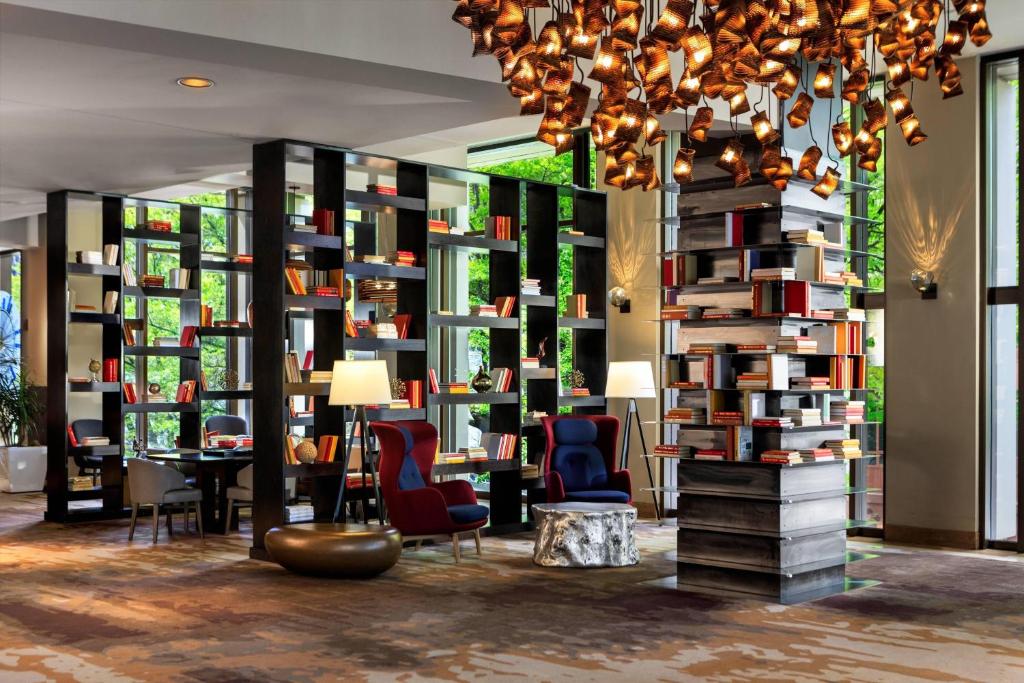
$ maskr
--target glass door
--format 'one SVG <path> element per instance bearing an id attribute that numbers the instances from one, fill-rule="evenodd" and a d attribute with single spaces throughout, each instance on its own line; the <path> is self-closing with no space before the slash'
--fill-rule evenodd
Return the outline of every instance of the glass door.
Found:
<path id="1" fill-rule="evenodd" d="M 988 546 L 1024 551 L 1024 462 L 1021 450 L 1024 434 L 1019 395 L 1023 364 L 1019 330 L 1020 308 L 1024 301 L 1020 272 L 1024 249 L 1020 220 L 1022 207 L 1020 117 L 1022 102 L 1019 77 L 1024 51 L 1011 54 L 983 58 L 983 185 L 985 192 L 983 230 L 983 266 L 985 309 L 982 347 L 986 382 L 982 413 L 984 484 L 984 532 Z"/>

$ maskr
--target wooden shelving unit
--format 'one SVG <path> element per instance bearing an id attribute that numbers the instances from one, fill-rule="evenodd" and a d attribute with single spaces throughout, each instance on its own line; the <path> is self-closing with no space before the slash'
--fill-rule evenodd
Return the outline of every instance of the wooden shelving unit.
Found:
<path id="1" fill-rule="evenodd" d="M 661 357 L 662 411 L 675 407 L 703 408 L 707 424 L 684 424 L 668 418 L 655 420 L 661 442 L 705 449 L 734 449 L 723 462 L 661 456 L 653 459 L 661 468 L 661 484 L 649 489 L 679 522 L 679 588 L 750 593 L 790 603 L 844 590 L 846 530 L 867 524 L 849 516 L 847 498 L 865 491 L 845 486 L 848 463 L 843 460 L 789 465 L 761 463 L 758 458 L 764 450 L 797 450 L 821 447 L 827 439 L 860 438 L 865 449 L 868 424 L 830 423 L 830 400 L 865 398 L 867 391 L 864 384 L 810 389 L 791 386 L 792 376 L 829 376 L 833 362 L 848 362 L 866 374 L 866 356 L 843 346 L 810 354 L 741 352 L 730 346 L 719 354 L 688 353 L 690 343 L 774 344 L 779 336 L 808 335 L 825 340 L 840 322 L 855 329 L 863 345 L 866 323 L 814 318 L 809 311 L 858 305 L 866 288 L 821 282 L 807 275 L 810 257 L 818 260 L 814 272 L 865 271 L 869 254 L 855 247 L 866 243 L 867 218 L 845 215 L 846 198 L 838 194 L 826 203 L 798 182 L 782 193 L 758 181 L 735 190 L 713 166 L 720 152 L 720 141 L 697 145 L 694 169 L 698 182 L 671 189 L 678 193 L 678 214 L 664 219 L 662 258 L 674 262 L 686 259 L 687 283 L 662 282 L 661 304 L 745 309 L 745 318 L 658 320 L 663 325 Z M 807 282 L 807 313 L 749 318 L 756 290 L 748 271 L 752 268 L 794 267 Z M 783 409 L 818 409 L 824 425 L 783 427 L 751 425 L 757 417 L 781 417 Z M 833 246 L 816 248 L 787 241 L 787 231 L 802 228 L 821 230 Z M 766 388 L 747 388 L 736 385 L 740 373 L 768 373 Z M 715 424 L 714 410 L 742 412 L 744 425 Z M 737 277 L 740 281 L 705 285 L 688 281 L 693 277 Z M 752 155 L 760 148 L 752 137 L 743 141 Z M 771 206 L 737 210 L 733 207 L 763 202 Z M 672 387 L 674 381 L 699 383 L 698 387 Z M 864 458 L 849 461 L 854 468 L 873 457 L 868 452 Z M 869 191 L 866 187 L 850 187 L 851 192 Z M 728 234 L 739 246 L 725 242 Z"/>

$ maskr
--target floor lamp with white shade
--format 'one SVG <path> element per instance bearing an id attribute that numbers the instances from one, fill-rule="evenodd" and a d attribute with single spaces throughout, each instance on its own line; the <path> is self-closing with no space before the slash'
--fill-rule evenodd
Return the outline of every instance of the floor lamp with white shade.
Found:
<path id="1" fill-rule="evenodd" d="M 383 524 L 383 507 L 375 463 L 369 452 L 367 441 L 368 425 L 365 406 L 379 404 L 388 405 L 392 399 L 390 382 L 386 360 L 354 360 L 350 361 L 334 361 L 328 404 L 334 406 L 352 406 L 354 410 L 353 422 L 346 446 L 345 464 L 347 468 L 356 435 L 356 425 L 359 425 L 361 449 L 362 473 L 369 465 L 379 521 Z M 336 523 L 344 507 L 344 498 L 347 485 L 347 469 L 345 469 L 332 520 Z"/>
<path id="2" fill-rule="evenodd" d="M 629 447 L 633 421 L 636 421 L 648 476 L 653 490 L 654 484 L 653 475 L 636 398 L 656 398 L 656 390 L 652 366 L 647 361 L 622 361 L 609 363 L 605 394 L 606 398 L 627 398 L 628 404 L 623 433 L 622 449 L 620 457 L 620 469 L 627 468 Z M 652 490 L 652 495 L 657 519 L 661 520 L 661 515 L 657 492 Z"/>

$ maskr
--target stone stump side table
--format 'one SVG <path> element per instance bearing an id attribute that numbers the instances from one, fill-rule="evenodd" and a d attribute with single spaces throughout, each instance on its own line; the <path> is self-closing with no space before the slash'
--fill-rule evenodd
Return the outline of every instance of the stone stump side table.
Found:
<path id="1" fill-rule="evenodd" d="M 634 528 L 637 516 L 636 509 L 627 504 L 605 503 L 566 502 L 533 505 L 537 530 L 534 552 L 534 563 L 542 566 L 555 567 L 620 567 L 638 564 L 640 557 L 635 542 Z"/>

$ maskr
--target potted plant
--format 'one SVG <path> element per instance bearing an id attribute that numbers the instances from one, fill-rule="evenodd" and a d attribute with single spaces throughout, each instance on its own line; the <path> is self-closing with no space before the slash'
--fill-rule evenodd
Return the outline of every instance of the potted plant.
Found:
<path id="1" fill-rule="evenodd" d="M 36 387 L 32 383 L 28 374 L 17 364 L 0 368 L 0 443 L 0 489 L 10 493 L 42 490 L 46 471 L 46 448 L 38 445 L 38 426 L 36 420 L 45 408 Z"/>

